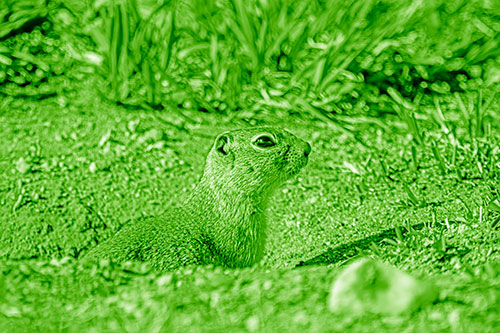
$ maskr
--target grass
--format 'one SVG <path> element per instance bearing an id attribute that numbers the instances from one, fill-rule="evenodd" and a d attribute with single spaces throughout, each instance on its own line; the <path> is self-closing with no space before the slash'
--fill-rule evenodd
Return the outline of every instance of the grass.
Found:
<path id="1" fill-rule="evenodd" d="M 216 133 L 229 128 L 244 126 L 245 119 L 235 118 L 229 123 L 219 116 L 186 111 L 183 116 L 145 111 L 126 112 L 89 94 L 34 101 L 4 99 L 0 124 L 4 139 L 0 148 L 0 245 L 1 325 L 11 331 L 218 331 L 223 329 L 234 331 L 317 331 L 340 330 L 363 331 L 438 331 L 491 332 L 498 326 L 499 271 L 498 220 L 499 158 L 497 128 L 493 123 L 490 137 L 471 137 L 457 125 L 464 120 L 461 116 L 455 121 L 445 119 L 447 126 L 456 128 L 455 137 L 461 143 L 455 147 L 440 124 L 431 119 L 419 122 L 419 130 L 425 133 L 420 144 L 406 134 L 406 125 L 393 120 L 387 122 L 389 132 L 361 122 L 358 127 L 363 145 L 346 133 L 296 117 L 273 121 L 264 115 L 252 121 L 283 125 L 312 143 L 313 151 L 308 168 L 276 194 L 270 213 L 270 237 L 263 265 L 247 269 L 227 270 L 216 267 L 190 267 L 167 273 L 154 272 L 147 265 L 102 263 L 98 266 L 83 264 L 77 259 L 99 241 L 108 238 L 129 219 L 153 214 L 181 202 L 201 171 L 204 154 Z M 436 284 L 440 291 L 440 301 L 415 313 L 396 317 L 345 318 L 329 313 L 326 303 L 328 292 L 339 266 L 359 253 L 374 256 Z M 381 237 L 353 252 L 346 250 L 340 260 L 295 268 L 299 264 L 341 244 L 357 246 L 355 242 L 393 226 L 400 228 L 394 235 Z M 451 118 L 463 111 L 452 112 L 454 100 L 441 101 L 442 112 Z M 420 230 L 410 225 L 424 223 Z"/>
<path id="2" fill-rule="evenodd" d="M 93 65 L 85 70 L 100 73 L 103 97 L 133 107 L 150 107 L 158 109 L 180 105 L 201 110 L 224 113 L 264 105 L 278 107 L 295 95 L 322 109 L 325 114 L 369 114 L 378 116 L 391 111 L 392 101 L 385 95 L 391 87 L 407 98 L 415 101 L 426 97 L 430 93 L 441 95 L 496 86 L 500 79 L 498 61 L 498 37 L 500 30 L 495 5 L 485 0 L 461 1 L 451 4 L 443 0 L 417 1 L 368 0 L 363 2 L 348 0 L 329 2 L 314 0 L 295 2 L 287 0 L 271 1 L 214 1 L 209 4 L 200 0 L 150 1 L 121 0 L 97 2 L 93 1 L 52 0 L 50 18 L 54 23 L 51 33 L 64 42 L 63 57 Z M 0 80 L 3 75 L 9 88 L 5 93 L 13 95 L 19 90 L 19 77 L 31 71 L 32 61 L 17 61 L 14 53 L 19 45 L 0 49 L 1 55 L 14 61 L 14 65 L 0 66 Z M 52 52 L 46 51 L 46 58 L 52 67 L 61 63 L 59 58 L 52 59 Z M 301 105 L 292 103 L 292 108 L 307 112 Z M 70 72 L 71 64 L 67 64 L 66 72 Z"/>
<path id="3" fill-rule="evenodd" d="M 94 8 L 91 2 L 53 0 L 47 13 L 34 2 L 26 0 L 1 9 L 0 91 L 0 326 L 8 332 L 160 331 L 327 331 L 494 332 L 500 325 L 500 233 L 500 111 L 498 46 L 500 26 L 493 2 L 479 0 L 450 3 L 438 0 L 424 2 L 372 1 L 307 2 L 239 1 L 175 1 L 175 9 L 158 1 L 117 1 Z M 203 160 L 216 134 L 224 130 L 261 124 L 285 126 L 314 147 L 307 168 L 276 193 L 269 214 L 269 237 L 264 260 L 255 267 L 232 270 L 219 267 L 187 267 L 171 272 L 157 272 L 142 263 L 84 263 L 79 259 L 98 243 L 114 235 L 128 220 L 155 214 L 182 203 L 203 170 Z M 360 255 L 376 257 L 438 286 L 439 301 L 416 312 L 394 317 L 367 316 L 359 318 L 329 313 L 326 298 L 340 267 Z M 39 15 L 44 20 L 29 33 L 17 34 L 14 28 L 36 22 Z"/>

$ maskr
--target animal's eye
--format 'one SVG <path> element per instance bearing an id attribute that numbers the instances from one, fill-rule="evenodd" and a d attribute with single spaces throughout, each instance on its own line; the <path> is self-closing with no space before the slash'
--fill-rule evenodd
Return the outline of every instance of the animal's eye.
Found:
<path id="1" fill-rule="evenodd" d="M 261 148 L 267 148 L 275 146 L 276 144 L 275 140 L 270 136 L 266 135 L 263 135 L 256 138 L 253 143 L 257 146 Z"/>

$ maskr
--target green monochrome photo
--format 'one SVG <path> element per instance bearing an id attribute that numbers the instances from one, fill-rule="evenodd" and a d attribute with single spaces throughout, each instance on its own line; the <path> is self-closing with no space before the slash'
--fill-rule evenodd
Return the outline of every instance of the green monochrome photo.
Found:
<path id="1" fill-rule="evenodd" d="M 0 332 L 376 332 L 498 332 L 500 328 L 500 1 L 489 0 L 0 0 Z"/>

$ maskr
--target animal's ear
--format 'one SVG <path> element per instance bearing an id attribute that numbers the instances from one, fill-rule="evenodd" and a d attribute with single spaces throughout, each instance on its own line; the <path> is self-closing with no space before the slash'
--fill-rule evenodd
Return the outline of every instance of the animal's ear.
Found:
<path id="1" fill-rule="evenodd" d="M 225 133 L 219 135 L 216 140 L 215 143 L 215 148 L 216 152 L 223 155 L 227 155 L 230 153 L 231 139 L 229 135 Z"/>

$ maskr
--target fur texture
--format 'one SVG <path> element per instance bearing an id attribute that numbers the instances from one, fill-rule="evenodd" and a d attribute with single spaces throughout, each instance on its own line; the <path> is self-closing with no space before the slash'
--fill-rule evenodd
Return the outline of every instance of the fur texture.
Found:
<path id="1" fill-rule="evenodd" d="M 266 222 L 265 211 L 270 197 L 278 186 L 297 173 L 306 165 L 311 148 L 309 144 L 283 129 L 267 127 L 236 130 L 223 133 L 218 136 L 207 157 L 204 173 L 195 189 L 181 208 L 169 210 L 165 214 L 135 221 L 125 226 L 111 239 L 99 245 L 88 253 L 87 258 L 107 258 L 117 261 L 138 260 L 149 261 L 158 270 L 166 270 L 189 264 L 211 264 L 232 267 L 241 267 L 253 265 L 261 259 L 266 239 Z"/>

